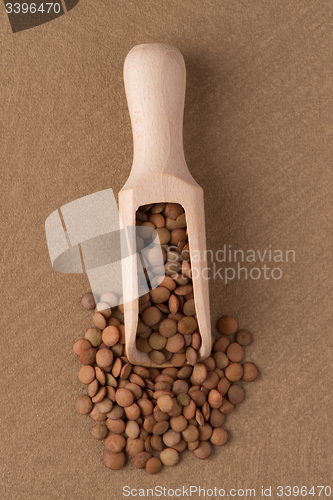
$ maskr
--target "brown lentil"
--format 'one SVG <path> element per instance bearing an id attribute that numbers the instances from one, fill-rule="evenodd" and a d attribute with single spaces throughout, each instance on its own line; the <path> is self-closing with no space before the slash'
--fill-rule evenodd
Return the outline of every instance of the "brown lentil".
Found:
<path id="1" fill-rule="evenodd" d="M 129 406 L 124 408 L 124 412 L 127 419 L 130 420 L 135 420 L 139 418 L 140 416 L 140 410 L 139 406 L 135 403 L 133 403 L 133 404 Z"/>
<path id="2" fill-rule="evenodd" d="M 191 366 L 195 366 L 197 363 L 197 361 L 198 357 L 197 352 L 193 347 L 189 346 L 188 346 L 186 350 L 186 359 Z"/>
<path id="3" fill-rule="evenodd" d="M 218 390 L 222 395 L 223 396 L 227 393 L 230 386 L 230 382 L 226 377 L 222 377 L 224 378 L 221 378 L 218 384 L 217 388 Z"/>
<path id="4" fill-rule="evenodd" d="M 205 422 L 203 415 L 199 409 L 197 409 L 196 412 L 196 417 L 195 417 L 197 422 L 199 426 L 203 426 Z"/>
<path id="5" fill-rule="evenodd" d="M 157 324 L 161 320 L 162 314 L 160 310 L 155 306 L 150 306 L 145 309 L 142 313 L 142 319 L 145 324 L 149 326 L 152 326 Z"/>
<path id="6" fill-rule="evenodd" d="M 113 346 L 119 342 L 120 335 L 119 330 L 116 326 L 111 325 L 104 328 L 104 329 L 102 333 L 102 339 L 106 346 Z"/>
<path id="7" fill-rule="evenodd" d="M 213 357 L 216 367 L 220 369 L 223 369 L 227 367 L 229 363 L 229 359 L 227 355 L 224 352 L 218 351 L 213 354 Z"/>
<path id="8" fill-rule="evenodd" d="M 180 215 L 184 213 L 184 209 L 183 208 L 180 204 L 174 203 L 167 203 L 165 206 L 165 212 L 166 216 L 174 220 L 178 220 L 177 219 Z"/>
<path id="9" fill-rule="evenodd" d="M 194 382 L 198 384 L 202 384 L 206 379 L 207 375 L 207 370 L 206 366 L 202 363 L 197 363 L 194 367 L 193 369 L 192 378 Z"/>
<path id="10" fill-rule="evenodd" d="M 90 365 L 86 365 L 82 366 L 79 372 L 78 379 L 79 377 L 80 382 L 87 385 L 91 383 L 95 378 L 95 372 L 94 368 Z"/>
<path id="11" fill-rule="evenodd" d="M 218 390 L 213 389 L 209 392 L 208 397 L 208 402 L 211 408 L 218 408 L 221 406 L 222 402 L 222 396 Z"/>
<path id="12" fill-rule="evenodd" d="M 221 406 L 219 408 L 220 412 L 221 412 L 224 414 L 228 414 L 232 412 L 234 408 L 234 405 L 226 398 L 228 397 L 223 397 Z"/>
<path id="13" fill-rule="evenodd" d="M 217 386 L 219 382 L 219 376 L 213 371 L 211 371 L 207 373 L 207 377 L 206 378 L 202 385 L 206 388 L 210 390 L 211 389 L 215 389 Z"/>
<path id="14" fill-rule="evenodd" d="M 141 451 L 134 456 L 133 460 L 134 466 L 138 469 L 145 469 L 146 467 L 146 465 L 149 459 L 152 458 L 152 455 L 146 451 Z"/>
<path id="15" fill-rule="evenodd" d="M 153 434 L 151 437 L 151 444 L 152 448 L 156 451 L 161 451 L 163 450 L 165 446 L 164 444 L 161 436 L 156 434 Z"/>
<path id="16" fill-rule="evenodd" d="M 150 358 L 155 364 L 160 365 L 164 364 L 166 360 L 166 358 L 165 354 L 158 350 L 154 350 L 148 353 Z"/>
<path id="17" fill-rule="evenodd" d="M 226 367 L 225 371 L 225 375 L 228 380 L 232 382 L 233 382 L 237 381 L 241 379 L 243 375 L 243 368 L 241 364 L 237 363 L 232 363 Z"/>
<path id="18" fill-rule="evenodd" d="M 134 457 L 137 454 L 145 450 L 144 440 L 138 437 L 134 439 L 128 438 L 126 444 L 126 451 L 129 455 Z"/>
<path id="19" fill-rule="evenodd" d="M 106 395 L 106 388 L 105 386 L 103 387 L 99 387 L 98 391 L 95 396 L 92 397 L 92 402 L 95 403 L 99 403 Z"/>
<path id="20" fill-rule="evenodd" d="M 165 208 L 166 204 L 164 203 L 157 203 L 153 205 L 151 205 L 150 211 L 153 213 L 158 213 L 162 212 Z M 149 209 L 146 207 L 143 207 L 143 209 L 145 208 L 147 210 Z"/>
<path id="21" fill-rule="evenodd" d="M 103 399 L 95 405 L 97 410 L 101 413 L 106 413 L 110 412 L 113 406 L 113 404 L 111 400 L 107 398 L 105 398 Z"/>
<path id="22" fill-rule="evenodd" d="M 103 315 L 105 319 L 108 319 L 111 315 L 111 309 L 107 303 L 100 302 L 98 303 L 97 303 L 95 311 L 98 312 L 99 312 Z"/>
<path id="23" fill-rule="evenodd" d="M 169 429 L 163 436 L 162 438 L 165 445 L 172 448 L 177 444 L 178 444 L 181 438 L 181 436 L 180 432 L 178 432 L 172 429 Z"/>
<path id="24" fill-rule="evenodd" d="M 151 348 L 154 349 L 158 349 L 156 350 L 162 349 L 166 346 L 167 342 L 167 339 L 159 333 L 157 332 L 153 332 L 149 337 L 148 342 Z"/>
<path id="25" fill-rule="evenodd" d="M 106 367 L 107 367 L 112 364 L 114 356 L 112 351 L 110 349 L 104 348 L 99 350 L 98 350 L 96 354 L 96 362 L 101 368 Z"/>
<path id="26" fill-rule="evenodd" d="M 89 293 L 84 294 L 81 299 L 81 303 L 84 309 L 91 310 L 95 308 L 96 306 L 95 300 L 93 295 L 91 292 L 87 292 Z"/>
<path id="27" fill-rule="evenodd" d="M 210 409 L 209 403 L 206 401 L 202 406 L 201 410 L 205 421 L 207 422 L 209 420 L 211 412 Z"/>
<path id="28" fill-rule="evenodd" d="M 134 401 L 134 397 L 131 391 L 125 388 L 121 388 L 116 391 L 116 401 L 119 406 L 124 407 L 128 407 L 132 405 Z"/>
<path id="29" fill-rule="evenodd" d="M 226 351 L 226 353 L 228 357 L 231 362 L 240 362 L 243 358 L 245 353 L 244 349 L 239 343 L 235 342 L 232 342 L 228 347 Z"/>
<path id="30" fill-rule="evenodd" d="M 145 440 L 145 448 L 147 452 L 153 454 L 153 450 L 154 451 L 151 445 L 151 436 L 149 435 Z"/>
<path id="31" fill-rule="evenodd" d="M 96 378 L 94 381 L 89 384 L 88 389 L 88 396 L 92 398 L 93 397 L 96 395 L 99 389 L 99 384 Z"/>
<path id="32" fill-rule="evenodd" d="M 166 318 L 159 324 L 159 332 L 162 336 L 167 338 L 171 337 L 177 333 L 177 322 L 174 320 Z"/>
<path id="33" fill-rule="evenodd" d="M 169 422 L 165 420 L 160 422 L 156 423 L 153 429 L 153 434 L 156 435 L 160 436 L 164 434 L 169 428 Z"/>
<path id="34" fill-rule="evenodd" d="M 205 459 L 209 457 L 212 451 L 212 448 L 209 442 L 207 441 L 201 441 L 194 451 L 193 454 L 194 452 L 195 457 L 201 459 Z"/>
<path id="35" fill-rule="evenodd" d="M 182 436 L 185 442 L 186 440 L 187 444 L 188 442 L 192 442 L 196 441 L 199 437 L 199 431 L 198 429 L 195 425 L 191 424 L 190 423 L 184 431 L 182 431 Z"/>
<path id="36" fill-rule="evenodd" d="M 156 304 L 161 304 L 169 299 L 170 295 L 170 291 L 165 287 L 160 286 L 150 291 L 151 300 Z"/>
<path id="37" fill-rule="evenodd" d="M 95 369 L 95 374 L 96 378 L 100 384 L 100 385 L 104 386 L 106 383 L 106 375 L 104 371 L 100 368 L 96 366 Z"/>
<path id="38" fill-rule="evenodd" d="M 102 314 L 98 312 L 95 312 L 93 316 L 93 322 L 96 327 L 101 330 L 103 330 L 106 326 L 106 320 Z"/>
<path id="39" fill-rule="evenodd" d="M 90 342 L 93 347 L 98 347 L 102 342 L 102 333 L 100 329 L 96 328 L 89 328 L 86 332 L 84 336 L 84 338 Z"/>
<path id="40" fill-rule="evenodd" d="M 199 440 L 196 440 L 196 441 L 189 443 L 187 443 L 187 448 L 192 451 L 196 449 L 197 448 L 199 444 Z"/>
<path id="41" fill-rule="evenodd" d="M 196 319 L 192 316 L 184 316 L 178 323 L 178 331 L 183 334 L 191 334 L 195 331 L 197 327 L 197 323 Z"/>
<path id="42" fill-rule="evenodd" d="M 147 432 L 152 433 L 154 427 L 157 422 L 152 414 L 149 414 L 145 419 L 143 423 L 143 427 Z"/>
<path id="43" fill-rule="evenodd" d="M 214 352 L 218 351 L 225 352 L 230 343 L 230 340 L 225 337 L 221 337 L 213 344 L 213 348 Z"/>
<path id="44" fill-rule="evenodd" d="M 196 411 L 196 405 L 194 401 L 192 399 L 189 404 L 187 406 L 183 407 L 183 414 L 186 419 L 189 420 L 192 418 L 194 418 Z"/>
<path id="45" fill-rule="evenodd" d="M 181 393 L 177 395 L 177 401 L 179 405 L 183 406 L 187 406 L 190 402 L 191 399 L 190 399 L 189 395 L 184 393 Z"/>
<path id="46" fill-rule="evenodd" d="M 142 415 L 145 416 L 151 415 L 153 412 L 153 403 L 147 398 L 142 398 L 138 399 L 137 403 L 140 409 Z"/>
<path id="47" fill-rule="evenodd" d="M 207 371 L 213 371 L 216 367 L 214 359 L 210 356 L 201 362 L 205 365 L 207 369 Z"/>
<path id="48" fill-rule="evenodd" d="M 177 353 L 173 354 L 170 360 L 171 365 L 175 366 L 176 367 L 180 367 L 184 365 L 186 360 L 186 358 L 185 354 L 181 353 Z"/>
<path id="49" fill-rule="evenodd" d="M 242 380 L 246 382 L 253 382 L 258 376 L 258 370 L 256 366 L 252 363 L 251 362 L 247 362 L 242 365 L 243 367 L 243 373 Z"/>
<path id="50" fill-rule="evenodd" d="M 169 230 L 165 228 L 158 228 L 154 230 L 153 231 L 153 232 L 149 234 L 155 243 L 157 243 L 161 245 L 168 243 L 170 241 L 171 235 Z"/>
<path id="51" fill-rule="evenodd" d="M 105 439 L 108 434 L 108 429 L 105 424 L 99 423 L 92 428 L 92 437 L 97 440 L 100 440 Z"/>
<path id="52" fill-rule="evenodd" d="M 172 466 L 176 465 L 179 461 L 179 454 L 176 449 L 170 448 L 166 448 L 160 452 L 160 459 L 163 464 L 167 466 Z"/>
<path id="53" fill-rule="evenodd" d="M 237 384 L 232 384 L 228 391 L 228 398 L 230 402 L 230 403 L 235 404 L 233 405 L 239 404 L 243 401 L 244 397 L 244 389 L 240 386 Z"/>
<path id="54" fill-rule="evenodd" d="M 129 438 L 134 439 L 138 437 L 140 433 L 140 428 L 137 422 L 133 420 L 129 420 L 126 424 L 125 431 L 126 436 Z"/>
<path id="55" fill-rule="evenodd" d="M 113 317 L 108 318 L 106 321 L 106 326 L 119 326 L 121 324 L 119 320 L 119 319 L 116 318 L 112 316 Z M 113 314 L 115 314 L 114 312 Z"/>
<path id="56" fill-rule="evenodd" d="M 115 434 L 122 434 L 125 430 L 126 425 L 124 421 L 121 419 L 117 419 L 113 420 L 109 418 L 106 420 L 106 424 L 109 430 Z"/>
<path id="57" fill-rule="evenodd" d="M 114 453 L 110 451 L 106 451 L 104 457 L 104 462 L 106 466 L 112 470 L 118 470 L 124 466 L 126 461 L 126 458 L 124 453 L 122 452 L 118 453 Z"/>
<path id="58" fill-rule="evenodd" d="M 96 403 L 89 415 L 91 418 L 97 422 L 102 422 L 108 419 L 105 413 L 101 413 L 97 408 Z"/>
<path id="59" fill-rule="evenodd" d="M 166 350 L 172 353 L 177 353 L 184 346 L 185 342 L 183 335 L 180 333 L 176 333 L 176 334 L 172 336 L 167 339 L 166 348 Z"/>
<path id="60" fill-rule="evenodd" d="M 73 350 L 76 355 L 80 357 L 83 352 L 84 351 L 92 347 L 89 341 L 85 339 L 80 339 L 76 341 L 73 346 Z"/>
<path id="61" fill-rule="evenodd" d="M 224 335 L 231 335 L 236 332 L 237 326 L 237 321 L 233 317 L 226 315 L 227 316 L 222 316 L 219 320 L 217 324 L 217 327 L 220 333 Z"/>
<path id="62" fill-rule="evenodd" d="M 138 385 L 142 388 L 146 387 L 145 386 L 145 383 L 142 377 L 135 373 L 131 373 L 129 377 L 130 382 L 134 383 Z"/>
<path id="63" fill-rule="evenodd" d="M 95 363 L 96 359 L 96 349 L 95 349 L 92 347 L 90 347 L 81 352 L 81 354 L 79 357 L 80 361 L 82 365 L 92 365 Z"/>
<path id="64" fill-rule="evenodd" d="M 175 402 L 171 396 L 167 395 L 161 395 L 157 400 L 157 404 L 159 408 L 162 412 L 169 413 L 172 409 L 174 406 Z"/>
<path id="65" fill-rule="evenodd" d="M 118 434 L 113 434 L 109 436 L 108 436 L 105 441 L 105 445 L 107 450 L 113 452 L 113 453 L 117 453 L 121 451 L 125 448 L 126 442 L 126 440 L 122 435 Z"/>
<path id="66" fill-rule="evenodd" d="M 190 378 L 192 374 L 193 368 L 189 366 L 184 366 L 186 367 L 182 367 L 179 371 L 178 369 L 177 375 L 177 378 L 180 379 L 185 379 Z"/>
<path id="67" fill-rule="evenodd" d="M 199 389 L 193 389 L 195 390 L 191 390 L 189 395 L 196 404 L 198 407 L 202 407 L 203 405 L 206 401 L 206 396 L 203 391 L 202 391 Z"/>
<path id="68" fill-rule="evenodd" d="M 241 331 L 237 332 L 236 339 L 239 344 L 243 346 L 247 346 L 247 345 L 251 344 L 252 340 L 252 333 L 247 330 L 239 330 Z"/>
<path id="69" fill-rule="evenodd" d="M 214 429 L 210 438 L 210 439 L 212 443 L 213 444 L 217 446 L 221 446 L 225 444 L 227 442 L 228 438 L 228 433 L 224 428 L 220 427 L 218 428 L 214 428 Z"/>
<path id="70" fill-rule="evenodd" d="M 90 397 L 85 395 L 80 395 L 77 399 L 75 403 L 75 408 L 77 412 L 83 415 L 90 413 L 93 407 L 93 404 Z"/>
<path id="71" fill-rule="evenodd" d="M 217 409 L 212 409 L 210 415 L 209 422 L 210 424 L 213 428 L 222 426 L 225 420 L 225 415 L 220 411 Z"/>
<path id="72" fill-rule="evenodd" d="M 147 461 L 146 466 L 146 470 L 149 474 L 153 475 L 157 473 L 161 470 L 162 466 L 161 460 L 157 457 L 152 457 Z"/>
<path id="73" fill-rule="evenodd" d="M 120 419 L 121 419 L 124 414 L 124 409 L 118 405 L 116 404 L 115 403 L 112 409 L 107 415 L 108 418 L 113 420 Z"/>

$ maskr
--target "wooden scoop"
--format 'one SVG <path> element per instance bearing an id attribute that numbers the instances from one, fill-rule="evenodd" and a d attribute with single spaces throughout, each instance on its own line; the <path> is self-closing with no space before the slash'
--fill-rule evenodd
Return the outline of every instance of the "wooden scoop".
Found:
<path id="1" fill-rule="evenodd" d="M 179 203 L 184 207 L 186 217 L 193 279 L 193 288 L 197 320 L 202 342 L 199 352 L 199 359 L 205 359 L 211 352 L 211 336 L 208 279 L 206 264 L 206 244 L 203 191 L 190 174 L 184 158 L 182 126 L 185 94 L 186 74 L 184 59 L 178 50 L 172 45 L 158 44 L 146 44 L 135 46 L 127 55 L 124 66 L 124 81 L 133 132 L 134 148 L 133 164 L 129 178 L 119 194 L 119 208 L 121 220 L 126 232 L 126 227 L 135 226 L 135 215 L 139 206 L 161 202 Z M 138 320 L 138 300 L 134 294 L 138 287 L 137 268 L 137 260 L 135 254 L 122 261 L 124 309 L 127 357 L 132 364 L 152 367 L 171 366 L 169 362 L 159 366 L 153 363 L 147 354 L 139 351 L 136 347 L 136 335 Z M 131 231 L 127 231 L 127 237 L 131 248 L 135 248 L 135 234 Z"/>

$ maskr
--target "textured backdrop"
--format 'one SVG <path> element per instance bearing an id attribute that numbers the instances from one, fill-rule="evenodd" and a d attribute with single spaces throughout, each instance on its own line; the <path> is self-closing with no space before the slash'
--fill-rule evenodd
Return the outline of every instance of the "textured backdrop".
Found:
<path id="1" fill-rule="evenodd" d="M 2 500 L 105 500 L 122 498 L 122 485 L 133 487 L 199 485 L 203 487 L 256 488 L 259 499 L 261 487 L 332 485 L 332 264 L 332 143 L 333 125 L 332 80 L 333 8 L 328 1 L 309 1 L 195 0 L 190 2 L 133 0 L 116 2 L 83 0 L 67 14 L 41 26 L 13 34 L 3 5 L 1 9 L 0 55 L 1 183 L 1 295 L 0 496 Z M 184 145 L 187 162 L 195 179 L 204 188 L 208 247 L 214 251 L 223 248 L 295 250 L 295 261 L 281 262 L 282 279 L 211 280 L 210 287 L 212 325 L 223 314 L 235 315 L 241 327 L 252 330 L 255 342 L 246 349 L 246 359 L 255 362 L 261 371 L 257 382 L 246 386 L 246 399 L 225 421 L 231 440 L 202 463 L 187 451 L 178 466 L 151 477 L 129 464 L 119 472 L 109 471 L 103 464 L 104 444 L 91 439 L 92 420 L 74 412 L 75 397 L 85 392 L 77 377 L 79 362 L 72 352 L 72 344 L 91 324 L 91 313 L 80 308 L 80 296 L 90 289 L 86 276 L 59 274 L 51 268 L 43 225 L 48 214 L 76 198 L 110 187 L 117 193 L 129 175 L 132 153 L 131 129 L 122 80 L 123 59 L 133 45 L 149 42 L 173 43 L 183 54 L 187 68 L 187 88 L 184 124 Z M 236 269 L 236 263 L 222 264 Z"/>

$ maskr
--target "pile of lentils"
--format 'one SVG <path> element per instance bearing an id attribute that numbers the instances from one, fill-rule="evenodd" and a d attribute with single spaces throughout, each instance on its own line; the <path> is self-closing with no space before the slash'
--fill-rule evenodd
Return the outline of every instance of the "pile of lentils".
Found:
<path id="1" fill-rule="evenodd" d="M 124 317 L 120 306 L 116 307 L 112 304 L 112 294 L 105 293 L 101 303 L 96 306 L 93 293 L 86 293 L 81 300 L 82 306 L 89 310 L 95 309 L 93 317 L 94 327 L 88 329 L 83 337 L 74 343 L 73 349 L 80 361 L 79 381 L 87 386 L 87 394 L 78 397 L 74 406 L 79 414 L 88 415 L 96 422 L 92 430 L 92 438 L 105 441 L 104 463 L 109 469 L 118 470 L 126 464 L 126 454 L 132 456 L 136 468 L 145 470 L 150 474 L 156 474 L 163 466 L 175 466 L 179 461 L 181 452 L 190 449 L 199 460 L 209 458 L 213 445 L 222 446 L 228 441 L 228 432 L 222 427 L 227 416 L 244 399 L 244 389 L 237 381 L 252 382 L 258 377 L 258 368 L 251 362 L 241 363 L 244 356 L 244 347 L 252 343 L 252 334 L 247 330 L 238 330 L 237 322 L 232 316 L 222 316 L 216 326 L 222 337 L 212 336 L 212 352 L 209 357 L 201 361 L 187 355 L 186 341 L 180 350 L 183 362 L 172 363 L 174 352 L 169 360 L 173 366 L 165 368 L 150 368 L 132 365 L 126 357 Z M 162 338 L 173 338 L 162 336 L 159 326 L 165 319 L 160 318 L 157 328 L 155 323 L 147 338 L 158 332 Z M 184 304 L 194 298 L 184 297 L 183 309 L 171 314 L 181 314 L 184 318 Z M 192 335 L 192 348 L 194 334 L 177 332 L 185 338 Z M 163 347 L 152 349 L 163 354 L 168 359 Z M 110 295 L 109 308 L 104 307 Z"/>

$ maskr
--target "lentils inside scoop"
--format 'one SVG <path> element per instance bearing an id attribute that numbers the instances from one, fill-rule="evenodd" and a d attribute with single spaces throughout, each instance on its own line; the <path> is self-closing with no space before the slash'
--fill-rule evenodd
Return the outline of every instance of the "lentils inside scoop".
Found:
<path id="1" fill-rule="evenodd" d="M 228 431 L 223 427 L 227 417 L 244 398 L 243 382 L 252 382 L 259 376 L 256 366 L 250 362 L 243 363 L 243 358 L 250 332 L 246 331 L 246 342 L 239 343 L 237 339 L 243 340 L 244 335 L 235 332 L 234 339 L 229 332 L 218 339 L 212 334 L 212 352 L 210 357 L 197 363 L 194 355 L 194 366 L 181 364 L 162 369 L 133 366 L 126 357 L 124 319 L 120 309 L 112 306 L 106 311 L 101 309 L 105 322 L 102 329 L 97 326 L 102 320 L 95 312 L 93 318 L 94 327 L 87 330 L 88 334 L 74 343 L 73 350 L 81 362 L 78 380 L 87 387 L 87 394 L 78 397 L 75 406 L 78 413 L 90 416 L 95 422 L 91 432 L 93 439 L 105 441 L 104 464 L 112 470 L 118 470 L 126 464 L 126 456 L 132 456 L 135 468 L 144 469 L 150 474 L 157 474 L 162 468 L 175 466 L 180 460 L 181 453 L 188 449 L 200 460 L 210 457 L 212 445 L 221 446 L 228 441 Z M 165 331 L 171 334 L 166 336 L 152 329 L 147 338 L 157 332 L 166 342 L 178 335 L 172 342 L 172 349 L 176 349 L 181 334 L 164 323 Z M 238 326 L 235 319 L 229 316 L 221 322 L 224 328 L 226 323 Z M 152 340 L 156 346 L 162 345 L 161 337 L 154 335 Z M 154 350 L 162 355 L 164 348 Z M 193 342 L 187 346 L 194 350 Z M 166 317 L 160 324 L 171 319 Z"/>
<path id="2" fill-rule="evenodd" d="M 137 250 L 143 252 L 145 267 L 139 278 L 141 285 L 145 285 L 147 279 L 150 286 L 150 292 L 140 297 L 139 302 L 139 317 L 136 346 L 139 351 L 146 353 L 155 364 L 162 365 L 167 362 L 176 367 L 180 367 L 187 362 L 194 367 L 198 356 L 197 352 L 201 345 L 201 338 L 199 334 L 194 300 L 189 247 L 185 213 L 181 205 L 174 203 L 157 203 L 140 207 L 136 213 L 137 237 Z"/>

